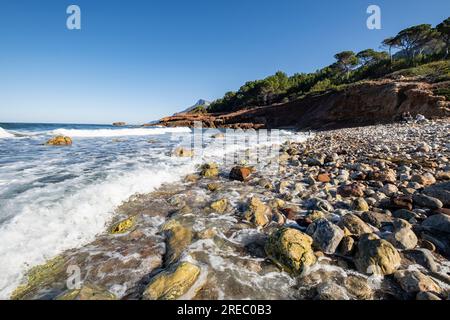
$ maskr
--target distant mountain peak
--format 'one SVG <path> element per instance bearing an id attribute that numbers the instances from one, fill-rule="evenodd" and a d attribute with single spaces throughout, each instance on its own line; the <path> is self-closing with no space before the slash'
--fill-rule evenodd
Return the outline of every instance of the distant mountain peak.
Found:
<path id="1" fill-rule="evenodd" d="M 207 107 L 212 103 L 208 101 L 203 99 L 199 99 L 195 104 L 180 112 L 173 114 L 176 115 L 182 114 L 184 113 L 188 113 L 195 109 L 195 108 L 200 107 L 202 106 L 206 108 Z"/>

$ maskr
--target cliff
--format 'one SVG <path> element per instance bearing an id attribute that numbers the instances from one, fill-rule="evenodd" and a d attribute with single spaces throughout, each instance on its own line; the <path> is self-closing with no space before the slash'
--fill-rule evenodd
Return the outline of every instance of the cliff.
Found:
<path id="1" fill-rule="evenodd" d="M 440 92 L 448 92 L 450 85 L 450 81 L 433 84 L 412 79 L 384 79 L 375 81 L 366 81 L 361 83 L 349 85 L 342 89 L 308 96 L 301 99 L 283 104 L 249 108 L 235 112 L 222 114 L 181 114 L 161 119 L 158 125 L 169 126 L 193 126 L 195 121 L 201 121 L 204 127 L 241 128 L 245 129 L 276 128 L 319 129 L 359 126 L 381 123 L 389 123 L 399 120 L 404 112 L 408 112 L 413 116 L 421 114 L 428 118 L 450 117 L 450 101 Z"/>

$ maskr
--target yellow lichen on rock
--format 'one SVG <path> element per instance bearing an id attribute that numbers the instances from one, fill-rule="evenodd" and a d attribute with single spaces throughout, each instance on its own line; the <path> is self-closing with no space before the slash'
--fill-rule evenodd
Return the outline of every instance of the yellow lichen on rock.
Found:
<path id="1" fill-rule="evenodd" d="M 173 155 L 179 157 L 193 157 L 194 153 L 193 150 L 182 147 L 178 147 L 173 151 Z"/>
<path id="2" fill-rule="evenodd" d="M 204 164 L 201 168 L 201 175 L 206 178 L 214 178 L 218 176 L 219 174 L 219 169 L 217 164 L 215 163 L 206 163 L 208 164 Z"/>
<path id="3" fill-rule="evenodd" d="M 19 300 L 26 299 L 28 294 L 33 293 L 48 284 L 54 281 L 58 274 L 65 271 L 64 266 L 65 262 L 63 258 L 58 256 L 46 262 L 45 264 L 36 266 L 32 268 L 27 272 L 26 277 L 26 282 L 18 286 L 13 292 L 10 296 L 11 300 Z"/>
<path id="4" fill-rule="evenodd" d="M 191 229 L 183 226 L 176 220 L 171 220 L 162 227 L 162 229 L 165 233 L 166 240 L 165 240 L 167 251 L 165 258 L 165 264 L 168 265 L 176 261 L 180 257 L 182 253 L 186 248 L 192 241 L 193 235 Z"/>
<path id="5" fill-rule="evenodd" d="M 284 270 L 291 273 L 297 274 L 302 272 L 304 268 L 312 265 L 317 261 L 311 246 L 313 242 L 311 237 L 295 229 L 289 228 L 281 228 L 274 232 L 269 238 L 266 244 L 265 249 L 267 256 L 276 264 Z"/>
<path id="6" fill-rule="evenodd" d="M 254 223 L 257 226 L 264 226 L 269 223 L 272 212 L 270 208 L 262 202 L 259 198 L 255 197 L 253 197 L 249 200 L 248 209 L 245 213 L 245 219 L 250 222 Z"/>
<path id="7" fill-rule="evenodd" d="M 147 287 L 142 297 L 147 300 L 174 300 L 187 293 L 199 277 L 201 269 L 197 266 L 188 262 L 182 262 L 177 266 L 168 271 L 164 271 L 155 276 Z"/>
<path id="8" fill-rule="evenodd" d="M 57 297 L 56 300 L 117 300 L 116 296 L 105 289 L 99 287 L 92 284 L 84 284 L 80 289 L 76 289 L 70 290 Z"/>
<path id="9" fill-rule="evenodd" d="M 53 138 L 49 140 L 48 140 L 46 144 L 49 145 L 57 146 L 72 145 L 72 140 L 70 137 L 64 136 L 57 136 Z"/>
<path id="10" fill-rule="evenodd" d="M 121 221 L 117 223 L 110 229 L 110 233 L 113 234 L 122 234 L 127 232 L 135 226 L 136 222 L 136 217 L 134 216 L 127 219 Z"/>

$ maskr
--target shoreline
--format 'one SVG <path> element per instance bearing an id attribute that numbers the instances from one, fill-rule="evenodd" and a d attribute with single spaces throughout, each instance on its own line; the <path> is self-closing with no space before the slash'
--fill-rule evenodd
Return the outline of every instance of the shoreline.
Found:
<path id="1" fill-rule="evenodd" d="M 418 295 L 444 298 L 449 287 L 448 231 L 437 230 L 430 217 L 448 216 L 449 204 L 440 203 L 423 194 L 424 188 L 445 183 L 450 179 L 449 148 L 450 121 L 446 119 L 417 124 L 392 124 L 317 132 L 315 136 L 304 142 L 282 145 L 280 174 L 272 177 L 263 170 L 252 173 L 247 181 L 229 181 L 229 168 L 218 168 L 220 176 L 212 179 L 196 174 L 187 176 L 184 183 L 164 185 L 151 193 L 132 197 L 117 209 L 119 219 L 93 242 L 81 248 L 69 250 L 46 264 L 32 269 L 31 283 L 16 290 L 13 298 L 92 298 L 92 294 L 126 299 L 159 298 L 226 299 L 335 299 L 363 299 L 414 298 Z M 392 265 L 377 265 L 385 276 L 380 280 L 361 271 L 368 261 L 379 261 L 364 254 L 365 248 L 381 244 Z M 85 281 L 81 291 L 66 291 L 67 268 L 70 264 L 79 266 Z M 281 230 L 295 230 L 293 242 L 301 244 L 303 260 L 296 260 L 297 252 L 285 252 Z M 165 288 L 162 293 L 151 286 L 164 278 L 168 284 L 175 275 L 182 279 L 177 288 Z M 420 279 L 419 292 L 412 291 L 405 284 L 414 277 Z"/>

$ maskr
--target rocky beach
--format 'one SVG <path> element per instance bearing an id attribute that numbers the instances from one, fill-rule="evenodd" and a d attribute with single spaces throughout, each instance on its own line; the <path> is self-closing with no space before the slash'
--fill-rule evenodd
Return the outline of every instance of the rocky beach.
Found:
<path id="1" fill-rule="evenodd" d="M 274 299 L 362 300 L 398 299 L 437 300 L 448 299 L 450 284 L 450 125 L 449 119 L 431 120 L 416 121 L 314 132 L 310 138 L 302 142 L 288 141 L 281 144 L 278 157 L 264 159 L 265 163 L 257 168 L 244 165 L 223 166 L 216 163 L 205 163 L 184 178 L 183 183 L 167 183 L 150 193 L 136 194 L 119 206 L 109 228 L 88 245 L 66 251 L 42 265 L 31 268 L 24 280 L 11 295 L 11 299 L 195 299 Z M 73 273 L 79 272 L 82 283 L 80 287 L 68 289 Z M 269 172 L 273 161 L 279 162 L 278 172 Z M 180 152 L 180 156 L 190 156 L 190 152 Z"/>

